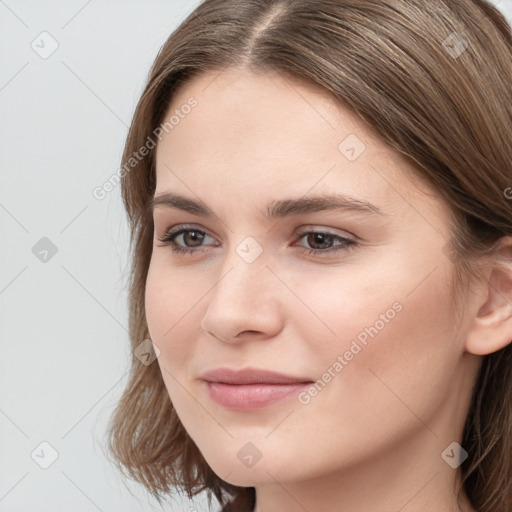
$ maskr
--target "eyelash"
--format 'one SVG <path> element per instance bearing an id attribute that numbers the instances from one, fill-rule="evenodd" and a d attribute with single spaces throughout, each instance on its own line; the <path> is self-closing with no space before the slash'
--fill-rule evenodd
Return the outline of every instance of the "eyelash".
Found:
<path id="1" fill-rule="evenodd" d="M 306 235 L 313 234 L 321 234 L 342 242 L 339 246 L 325 250 L 317 249 L 309 249 L 299 246 L 299 248 L 303 253 L 319 255 L 327 253 L 328 254 L 337 253 L 341 251 L 347 251 L 354 248 L 357 244 L 357 242 L 353 240 L 326 232 L 322 231 L 305 231 L 297 234 L 299 240 Z M 177 236 L 187 232 L 192 231 L 199 233 L 202 235 L 207 235 L 207 233 L 192 226 L 188 226 L 170 230 L 161 238 L 157 238 L 161 242 L 160 247 L 170 246 L 173 253 L 183 255 L 190 253 L 199 252 L 202 248 L 185 248 L 176 244 L 174 240 Z"/>

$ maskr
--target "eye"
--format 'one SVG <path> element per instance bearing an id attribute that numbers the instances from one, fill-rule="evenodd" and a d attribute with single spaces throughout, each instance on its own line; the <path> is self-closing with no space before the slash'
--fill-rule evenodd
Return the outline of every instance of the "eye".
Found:
<path id="1" fill-rule="evenodd" d="M 354 248 L 357 244 L 355 240 L 323 231 L 307 231 L 300 233 L 296 233 L 299 239 L 306 238 L 307 243 L 314 248 L 298 246 L 301 252 L 318 255 L 330 254 Z M 163 238 L 157 238 L 161 243 L 159 247 L 170 246 L 173 253 L 180 254 L 188 254 L 198 252 L 203 249 L 202 243 L 208 235 L 203 231 L 198 229 L 193 226 L 179 226 L 168 231 Z M 185 246 L 178 244 L 177 241 L 181 236 Z M 338 244 L 334 245 L 337 240 Z"/>
<path id="2" fill-rule="evenodd" d="M 158 238 L 158 240 L 163 243 L 159 247 L 170 246 L 173 253 L 183 254 L 197 252 L 193 247 L 201 247 L 200 244 L 204 239 L 208 235 L 203 231 L 197 229 L 192 226 L 179 226 L 178 228 L 169 230 L 163 238 Z M 192 247 L 178 245 L 175 240 L 183 234 L 183 241 L 192 243 Z"/>
<path id="3" fill-rule="evenodd" d="M 318 245 L 322 246 L 319 248 L 307 249 L 309 248 L 299 246 L 300 250 L 309 254 L 332 254 L 341 251 L 345 251 L 355 247 L 357 243 L 355 240 L 322 231 L 308 231 L 297 234 L 301 239 L 305 237 L 308 244 L 313 247 Z M 338 245 L 333 246 L 334 241 L 339 241 Z"/>

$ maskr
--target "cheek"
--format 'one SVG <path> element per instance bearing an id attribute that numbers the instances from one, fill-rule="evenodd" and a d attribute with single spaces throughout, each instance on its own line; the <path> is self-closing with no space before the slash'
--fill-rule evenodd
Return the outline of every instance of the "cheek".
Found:
<path id="1" fill-rule="evenodd" d="M 323 325 L 319 320 L 303 317 L 297 329 L 303 340 L 308 340 L 311 365 L 320 381 L 309 402 L 320 407 L 334 403 L 344 404 L 337 414 L 337 420 L 348 426 L 354 418 L 365 421 L 370 425 L 377 416 L 399 429 L 395 419 L 400 417 L 410 424 L 417 420 L 404 403 L 412 407 L 419 416 L 433 414 L 445 396 L 462 350 L 460 342 L 453 333 L 454 313 L 451 303 L 448 269 L 440 265 L 429 275 L 430 270 L 437 265 L 425 265 L 422 270 L 390 262 L 385 273 L 365 276 L 363 280 L 349 277 L 324 283 L 320 288 L 305 284 L 300 291 L 301 296 L 308 297 L 308 305 L 329 328 L 324 328 L 322 337 L 313 331 L 312 325 Z"/>
<path id="2" fill-rule="evenodd" d="M 196 335 L 191 333 L 186 326 L 193 320 L 197 319 L 194 307 L 201 307 L 199 301 L 206 291 L 202 292 L 198 289 L 200 285 L 190 276 L 185 279 L 180 279 L 179 274 L 166 271 L 152 261 L 149 270 L 146 283 L 145 300 L 145 312 L 149 331 L 152 341 L 157 345 L 161 352 L 159 359 L 160 365 L 164 364 L 173 374 L 177 368 L 184 368 L 183 363 L 190 359 Z M 200 325 L 196 322 L 198 330 Z M 182 340 L 187 340 L 186 344 Z"/>
<path id="3" fill-rule="evenodd" d="M 199 290 L 202 286 L 189 275 L 183 278 L 176 272 L 171 272 L 158 262 L 152 261 L 150 266 L 146 283 L 145 300 L 145 306 L 146 318 L 151 339 L 158 347 L 160 351 L 157 361 L 169 396 L 177 413 L 188 432 L 193 431 L 194 418 L 200 417 L 201 413 L 195 400 L 191 400 L 189 392 L 184 392 L 184 387 L 188 387 L 187 383 L 191 377 L 188 373 L 193 364 L 196 342 L 199 336 L 200 322 L 197 308 L 201 307 L 201 298 L 206 294 L 207 290 Z"/>

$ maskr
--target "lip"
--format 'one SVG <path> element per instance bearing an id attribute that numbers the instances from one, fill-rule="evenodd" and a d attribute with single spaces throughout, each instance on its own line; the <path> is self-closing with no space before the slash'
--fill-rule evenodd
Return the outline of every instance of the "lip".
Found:
<path id="1" fill-rule="evenodd" d="M 229 384 L 205 381 L 210 398 L 219 405 L 231 410 L 240 411 L 254 410 L 269 406 L 281 401 L 297 397 L 300 392 L 304 391 L 311 386 L 311 383 L 273 384 Z"/>
<path id="2" fill-rule="evenodd" d="M 298 377 L 267 370 L 256 368 L 248 368 L 235 370 L 228 368 L 220 368 L 209 371 L 201 375 L 200 379 L 210 382 L 215 382 L 219 383 L 236 385 L 249 384 L 286 384 L 309 383 L 314 381 L 307 377 Z"/>
<path id="3" fill-rule="evenodd" d="M 205 382 L 210 398 L 218 404 L 228 409 L 241 411 L 246 410 L 254 410 L 269 406 L 278 402 L 295 397 L 302 391 L 308 388 L 314 382 L 306 377 L 297 377 L 266 370 L 253 368 L 247 368 L 239 370 L 234 370 L 227 368 L 220 368 L 205 373 L 200 378 Z"/>

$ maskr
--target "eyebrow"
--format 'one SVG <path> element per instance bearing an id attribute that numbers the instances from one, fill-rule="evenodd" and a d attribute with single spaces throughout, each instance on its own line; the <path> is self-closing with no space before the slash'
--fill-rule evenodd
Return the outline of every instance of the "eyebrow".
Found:
<path id="1" fill-rule="evenodd" d="M 278 200 L 273 201 L 267 205 L 265 216 L 269 219 L 277 219 L 286 217 L 292 215 L 297 215 L 332 210 L 346 211 L 359 213 L 370 214 L 386 215 L 380 208 L 366 201 L 339 194 L 324 194 L 324 195 Z M 214 213 L 204 202 L 195 200 L 181 195 L 169 192 L 165 192 L 154 196 L 150 202 L 150 208 L 152 212 L 156 207 L 175 208 L 197 215 L 207 217 L 217 217 Z"/>

